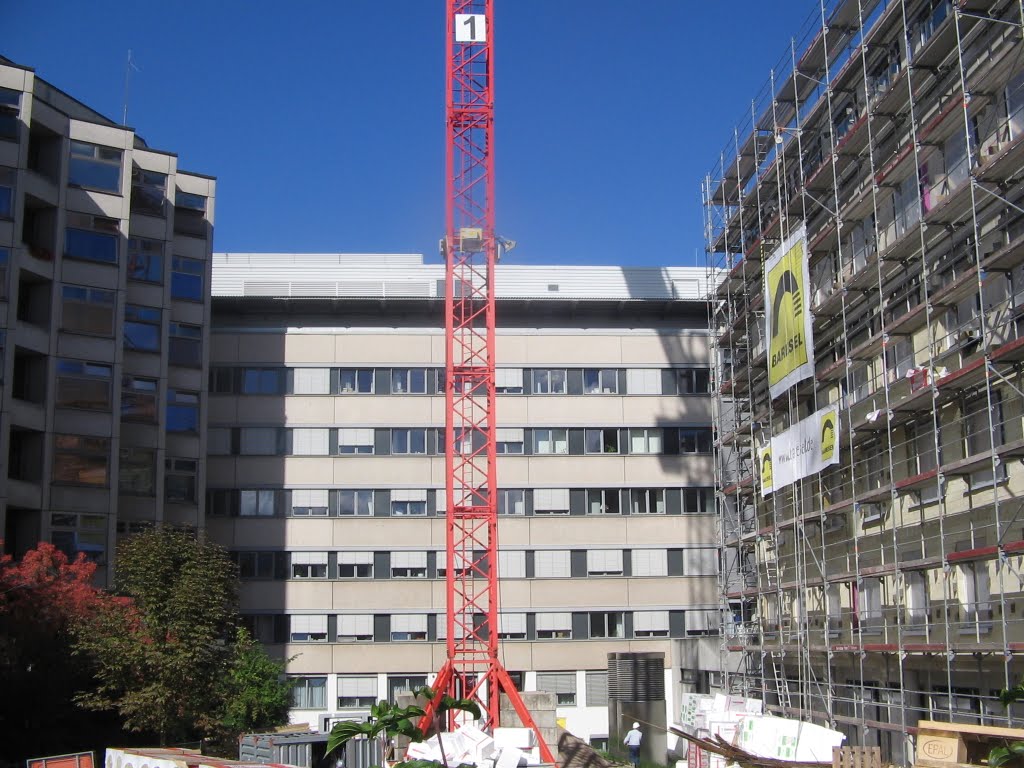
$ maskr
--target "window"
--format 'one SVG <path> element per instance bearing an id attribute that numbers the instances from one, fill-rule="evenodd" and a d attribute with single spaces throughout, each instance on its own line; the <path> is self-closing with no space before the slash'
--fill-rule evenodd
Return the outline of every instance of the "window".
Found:
<path id="1" fill-rule="evenodd" d="M 619 434 L 618 429 L 614 428 L 585 429 L 585 453 L 590 454 L 615 454 L 619 453 Z"/>
<path id="2" fill-rule="evenodd" d="M 855 588 L 854 615 L 856 624 L 864 628 L 880 628 L 882 624 L 882 580 L 877 578 L 868 578 L 862 580 Z"/>
<path id="3" fill-rule="evenodd" d="M 965 406 L 965 415 L 963 420 L 966 440 L 966 456 L 990 456 L 993 448 L 1002 445 L 1004 441 L 1001 398 L 997 390 L 993 390 L 991 397 L 991 409 L 986 400 L 976 400 Z M 991 461 L 986 461 L 984 467 L 970 473 L 970 485 L 972 489 L 1004 480 L 1006 476 L 1005 464 L 1001 462 L 993 469 Z"/>
<path id="4" fill-rule="evenodd" d="M 56 397 L 56 406 L 92 410 L 109 411 L 111 407 L 111 384 L 112 368 L 108 365 L 65 359 L 58 359 L 57 364 Z"/>
<path id="5" fill-rule="evenodd" d="M 83 553 L 91 560 L 99 564 L 105 563 L 108 519 L 106 515 L 53 512 L 50 517 L 51 531 L 51 543 L 73 560 L 79 553 Z"/>
<path id="6" fill-rule="evenodd" d="M 373 615 L 339 615 L 338 620 L 338 642 L 373 642 Z"/>
<path id="7" fill-rule="evenodd" d="M 721 618 L 718 611 L 714 610 L 687 610 L 684 614 L 684 630 L 687 635 L 694 635 L 705 636 L 718 634 L 721 622 Z"/>
<path id="8" fill-rule="evenodd" d="M 602 670 L 600 671 L 589 671 L 585 672 L 585 697 L 586 695 L 585 705 L 592 707 L 602 707 L 608 705 L 608 676 L 607 671 Z"/>
<path id="9" fill-rule="evenodd" d="M 667 563 L 667 549 L 633 549 L 631 553 L 631 571 L 633 577 L 650 577 L 667 576 L 668 572 Z"/>
<path id="10" fill-rule="evenodd" d="M 391 553 L 390 572 L 391 578 L 427 578 L 427 552 L 396 551 Z"/>
<path id="11" fill-rule="evenodd" d="M 163 283 L 163 259 L 164 245 L 162 241 L 138 237 L 130 237 L 128 243 L 128 255 L 127 276 L 128 280 L 158 284 Z"/>
<path id="12" fill-rule="evenodd" d="M 106 487 L 108 483 L 110 452 L 109 438 L 104 438 L 62 434 L 54 434 L 53 483 L 102 487 Z"/>
<path id="13" fill-rule="evenodd" d="M 427 639 L 427 615 L 421 615 L 392 614 L 390 637 L 392 641 L 419 641 Z"/>
<path id="14" fill-rule="evenodd" d="M 545 639 L 572 639 L 572 622 L 570 613 L 536 613 L 536 635 L 538 640 Z"/>
<path id="15" fill-rule="evenodd" d="M 240 579 L 273 579 L 275 575 L 275 552 L 266 552 L 247 551 L 237 553 Z"/>
<path id="16" fill-rule="evenodd" d="M 71 145 L 68 172 L 68 185 L 94 189 L 119 194 L 121 190 L 121 172 L 122 150 L 72 140 Z"/>
<path id="17" fill-rule="evenodd" d="M 520 516 L 525 514 L 525 491 L 521 489 L 499 489 L 497 493 L 497 513 L 500 515 L 516 515 Z"/>
<path id="18" fill-rule="evenodd" d="M 61 330 L 68 332 L 104 336 L 109 337 L 113 335 L 115 296 L 113 291 L 70 285 L 64 285 L 62 289 Z"/>
<path id="19" fill-rule="evenodd" d="M 688 576 L 712 576 L 718 573 L 718 553 L 716 549 L 683 549 L 683 573 Z"/>
<path id="20" fill-rule="evenodd" d="M 325 456 L 329 455 L 329 428 L 296 428 L 291 430 L 292 440 L 292 455 Z"/>
<path id="21" fill-rule="evenodd" d="M 712 493 L 712 489 L 708 488 L 682 488 L 682 514 L 708 514 L 712 509 L 711 505 Z"/>
<path id="22" fill-rule="evenodd" d="M 496 453 L 502 455 L 524 454 L 524 430 L 513 428 L 498 428 L 496 431 Z"/>
<path id="23" fill-rule="evenodd" d="M 193 504 L 197 503 L 196 486 L 197 461 L 193 459 L 175 458 L 166 458 L 165 463 L 165 498 L 167 502 Z"/>
<path id="24" fill-rule="evenodd" d="M 507 640 L 525 640 L 527 637 L 527 618 L 525 613 L 500 613 L 498 616 L 498 635 L 500 639 Z"/>
<path id="25" fill-rule="evenodd" d="M 590 612 L 589 617 L 590 638 L 623 638 L 625 634 L 624 631 L 624 625 L 623 612 L 617 611 L 609 612 Z"/>
<path id="26" fill-rule="evenodd" d="M 630 489 L 630 513 L 635 515 L 650 514 L 665 514 L 666 510 L 665 501 L 665 491 L 662 489 Z"/>
<path id="27" fill-rule="evenodd" d="M 631 395 L 662 395 L 662 388 L 661 371 L 658 369 L 627 369 L 627 393 Z"/>
<path id="28" fill-rule="evenodd" d="M 293 489 L 291 493 L 290 515 L 297 517 L 326 517 L 329 512 L 329 491 L 325 489 Z"/>
<path id="29" fill-rule="evenodd" d="M 20 92 L 5 88 L 0 88 L 0 139 L 17 141 L 19 137 L 20 122 L 19 113 Z"/>
<path id="30" fill-rule="evenodd" d="M 413 691 L 426 686 L 426 676 L 410 675 L 401 675 L 399 676 L 388 676 L 387 680 L 388 698 L 389 701 L 396 701 L 398 694 L 405 693 L 410 693 Z"/>
<path id="31" fill-rule="evenodd" d="M 67 217 L 64 254 L 65 258 L 109 264 L 116 264 L 118 259 L 120 232 L 118 220 L 92 215 L 68 212 Z"/>
<path id="32" fill-rule="evenodd" d="M 922 627 L 927 623 L 929 611 L 927 578 L 924 573 L 917 571 L 904 571 L 905 591 L 904 620 L 906 625 Z"/>
<path id="33" fill-rule="evenodd" d="M 680 444 L 680 451 L 683 453 L 711 453 L 712 430 L 709 428 L 688 428 L 679 430 Z"/>
<path id="34" fill-rule="evenodd" d="M 568 514 L 570 509 L 570 494 L 568 489 L 534 489 L 534 515 Z"/>
<path id="35" fill-rule="evenodd" d="M 554 693 L 557 706 L 576 706 L 576 676 L 574 672 L 537 672 L 537 689 L 549 693 Z M 541 618 L 538 614 L 538 623 Z"/>
<path id="36" fill-rule="evenodd" d="M 13 168 L 0 167 L 0 219 L 13 219 L 14 186 L 15 185 L 16 173 Z"/>
<path id="37" fill-rule="evenodd" d="M 341 369 L 339 373 L 339 392 L 342 394 L 372 394 L 374 391 L 374 373 L 372 369 Z"/>
<path id="38" fill-rule="evenodd" d="M 154 496 L 156 485 L 156 453 L 154 449 L 138 447 L 128 447 L 119 449 L 119 493 L 127 495 Z"/>
<path id="39" fill-rule="evenodd" d="M 340 454 L 372 454 L 374 451 L 374 433 L 373 429 L 352 429 L 344 428 L 338 430 L 339 438 L 339 445 L 338 449 Z"/>
<path id="40" fill-rule="evenodd" d="M 536 578 L 567 578 L 571 577 L 570 554 L 569 550 L 536 550 L 534 557 L 534 570 Z"/>
<path id="41" fill-rule="evenodd" d="M 165 214 L 166 184 L 167 176 L 162 173 L 146 170 L 134 165 L 132 175 L 131 208 L 132 212 L 164 218 Z"/>
<path id="42" fill-rule="evenodd" d="M 594 515 L 614 514 L 616 515 L 621 514 L 620 503 L 620 493 L 618 489 L 592 489 L 587 491 L 587 514 Z"/>
<path id="43" fill-rule="evenodd" d="M 289 638 L 291 642 L 327 642 L 327 616 L 321 615 L 292 615 L 290 617 Z"/>
<path id="44" fill-rule="evenodd" d="M 328 552 L 292 552 L 291 557 L 291 568 L 290 579 L 327 579 L 328 567 Z"/>
<path id="45" fill-rule="evenodd" d="M 425 516 L 427 512 L 427 490 L 412 490 L 396 489 L 391 492 L 391 516 Z"/>
<path id="46" fill-rule="evenodd" d="M 209 384 L 209 389 L 210 393 L 223 394 L 229 394 L 235 392 L 234 373 L 236 369 L 225 367 L 217 367 L 211 366 L 209 375 L 210 379 Z"/>
<path id="47" fill-rule="evenodd" d="M 339 515 L 344 516 L 373 516 L 373 508 L 374 492 L 371 490 L 343 490 L 339 492 Z"/>
<path id="48" fill-rule="evenodd" d="M 392 393 L 397 394 L 425 394 L 427 390 L 427 371 L 423 368 L 418 368 L 406 369 L 393 369 L 391 376 L 391 385 Z"/>
<path id="49" fill-rule="evenodd" d="M 663 430 L 654 428 L 631 428 L 629 432 L 630 454 L 659 454 L 663 452 Z"/>
<path id="50" fill-rule="evenodd" d="M 157 379 L 129 375 L 122 376 L 121 415 L 122 420 L 154 423 L 157 418 Z M 230 433 L 228 435 L 230 448 Z"/>
<path id="51" fill-rule="evenodd" d="M 181 323 L 171 322 L 169 326 L 169 364 L 190 367 L 202 367 L 202 329 L 198 326 Z"/>
<path id="52" fill-rule="evenodd" d="M 453 552 L 454 573 L 458 576 L 464 576 L 469 575 L 472 571 L 474 563 L 472 553 L 460 551 Z M 447 574 L 447 557 L 445 552 L 438 552 L 436 557 L 437 561 L 436 576 L 439 578 L 445 578 Z"/>
<path id="53" fill-rule="evenodd" d="M 224 456 L 232 455 L 232 429 L 224 427 L 210 427 L 207 431 L 207 451 L 209 455 Z"/>
<path id="54" fill-rule="evenodd" d="M 498 572 L 501 578 L 526 578 L 526 552 L 521 550 L 499 550 L 498 555 Z"/>
<path id="55" fill-rule="evenodd" d="M 618 371 L 615 369 L 584 369 L 584 392 L 587 394 L 618 394 Z"/>
<path id="56" fill-rule="evenodd" d="M 523 370 L 520 368 L 497 368 L 495 371 L 495 389 L 497 394 L 522 394 L 524 390 L 523 383 Z"/>
<path id="57" fill-rule="evenodd" d="M 566 394 L 566 373 L 565 369 L 533 369 L 533 394 Z"/>
<path id="58" fill-rule="evenodd" d="M 973 623 L 992 620 L 992 609 L 989 566 L 987 562 L 972 562 L 956 566 L 957 585 L 960 604 L 964 623 Z M 957 547 L 959 552 L 962 547 Z"/>
<path id="59" fill-rule="evenodd" d="M 680 395 L 705 394 L 710 393 L 710 369 L 706 368 L 691 368 L 678 371 L 678 391 Z"/>
<path id="60" fill-rule="evenodd" d="M 271 489 L 240 490 L 240 515 L 246 517 L 273 517 L 276 513 L 276 491 Z"/>
<path id="61" fill-rule="evenodd" d="M 183 192 L 179 188 L 176 192 L 174 219 L 174 232 L 182 234 L 202 238 L 206 238 L 206 222 L 205 217 L 207 198 L 198 194 Z"/>
<path id="62" fill-rule="evenodd" d="M 289 678 L 292 685 L 292 707 L 296 709 L 326 709 L 326 690 L 327 678 L 323 676 L 316 677 L 307 677 Z"/>
<path id="63" fill-rule="evenodd" d="M 373 566 L 374 556 L 372 552 L 338 552 L 338 578 L 362 578 L 366 579 L 373 578 Z"/>
<path id="64" fill-rule="evenodd" d="M 587 550 L 587 576 L 623 576 L 623 559 L 622 550 Z"/>
<path id="65" fill-rule="evenodd" d="M 326 368 L 298 368 L 293 370 L 293 380 L 292 393 L 298 395 L 325 395 L 330 394 L 330 370 Z"/>
<path id="66" fill-rule="evenodd" d="M 240 441 L 239 446 L 241 455 L 275 455 L 279 452 L 278 439 L 278 429 L 274 427 L 244 427 L 239 430 L 240 434 Z"/>
<path id="67" fill-rule="evenodd" d="M 539 455 L 568 454 L 568 435 L 566 429 L 535 429 L 533 432 L 533 447 L 534 453 Z"/>
<path id="68" fill-rule="evenodd" d="M 156 308 L 127 304 L 125 308 L 124 339 L 124 349 L 146 352 L 159 352 L 161 345 L 161 310 Z"/>
<path id="69" fill-rule="evenodd" d="M 166 429 L 170 432 L 198 433 L 199 427 L 199 394 L 195 392 L 190 392 L 173 389 L 168 389 L 167 398 L 167 420 Z"/>
<path id="70" fill-rule="evenodd" d="M 638 638 L 669 637 L 669 611 L 637 611 L 633 613 L 634 637 Z"/>
<path id="71" fill-rule="evenodd" d="M 426 429 L 420 428 L 415 429 L 391 429 L 391 450 L 392 454 L 426 454 Z"/>
<path id="72" fill-rule="evenodd" d="M 241 393 L 249 395 L 263 395 L 278 394 L 283 391 L 283 369 L 277 368 L 244 368 L 242 372 Z"/>
<path id="73" fill-rule="evenodd" d="M 204 298 L 205 261 L 175 255 L 172 260 L 171 287 L 171 298 L 202 302 Z"/>
<path id="74" fill-rule="evenodd" d="M 377 679 L 372 676 L 366 677 L 338 676 L 338 694 L 337 705 L 339 709 L 369 708 L 377 703 Z M 340 628 L 346 619 L 370 619 L 371 634 L 368 639 L 372 639 L 372 616 L 339 616 L 339 641 L 341 641 Z M 346 642 L 351 638 L 345 637 Z"/>

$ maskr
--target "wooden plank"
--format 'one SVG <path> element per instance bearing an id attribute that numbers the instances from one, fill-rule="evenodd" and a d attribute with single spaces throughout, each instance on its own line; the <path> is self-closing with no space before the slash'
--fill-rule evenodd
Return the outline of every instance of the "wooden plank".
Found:
<path id="1" fill-rule="evenodd" d="M 933 732 L 937 734 L 951 734 L 968 735 L 982 737 L 1009 738 L 1024 740 L 1024 729 L 990 726 L 921 720 L 917 723 L 919 733 Z"/>

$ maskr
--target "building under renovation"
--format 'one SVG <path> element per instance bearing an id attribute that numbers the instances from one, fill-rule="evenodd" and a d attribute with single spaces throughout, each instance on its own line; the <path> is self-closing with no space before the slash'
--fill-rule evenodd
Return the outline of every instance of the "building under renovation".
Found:
<path id="1" fill-rule="evenodd" d="M 914 725 L 922 718 L 1005 725 L 1013 721 L 997 696 L 1024 673 L 1024 435 L 1022 429 L 1024 317 L 1024 11 L 1020 3 L 985 0 L 837 0 L 816 6 L 729 139 L 704 184 L 709 268 L 727 272 L 713 299 L 713 335 L 720 368 L 714 389 L 720 422 L 716 442 L 727 632 L 723 647 L 732 689 L 763 696 L 774 711 L 837 726 L 852 744 L 878 745 L 897 763 L 910 762 Z"/>

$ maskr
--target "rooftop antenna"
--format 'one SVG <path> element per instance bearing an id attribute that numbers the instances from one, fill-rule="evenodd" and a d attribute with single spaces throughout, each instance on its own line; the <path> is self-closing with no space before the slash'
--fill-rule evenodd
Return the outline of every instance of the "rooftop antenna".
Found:
<path id="1" fill-rule="evenodd" d="M 129 87 L 130 76 L 131 70 L 141 71 L 135 64 L 133 60 L 132 50 L 128 48 L 125 71 L 123 97 L 123 110 L 122 125 L 127 125 L 128 115 Z"/>

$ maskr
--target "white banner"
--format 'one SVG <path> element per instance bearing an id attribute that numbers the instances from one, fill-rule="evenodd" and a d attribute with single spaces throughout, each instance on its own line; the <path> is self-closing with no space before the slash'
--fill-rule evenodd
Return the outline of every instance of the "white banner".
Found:
<path id="1" fill-rule="evenodd" d="M 823 409 L 770 439 L 769 445 L 759 446 L 757 454 L 762 497 L 839 462 L 838 436 L 839 422 L 838 405 Z"/>
<path id="2" fill-rule="evenodd" d="M 814 375 L 812 320 L 810 312 L 810 290 L 805 225 L 796 230 L 774 251 L 765 264 L 765 337 L 768 341 L 768 371 L 770 396 L 774 399 L 798 382 Z"/>

